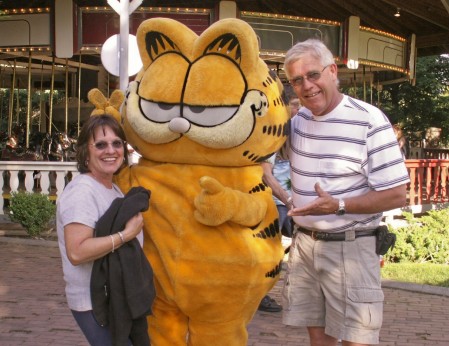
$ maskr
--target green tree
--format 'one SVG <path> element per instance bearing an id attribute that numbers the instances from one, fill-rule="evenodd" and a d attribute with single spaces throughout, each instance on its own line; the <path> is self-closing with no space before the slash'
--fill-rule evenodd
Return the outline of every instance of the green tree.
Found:
<path id="1" fill-rule="evenodd" d="M 409 82 L 405 82 L 386 85 L 379 91 L 372 89 L 373 94 L 372 99 L 380 102 L 377 106 L 383 110 L 393 124 L 399 123 L 403 126 L 404 132 L 410 136 L 419 132 L 424 137 L 427 128 L 432 127 L 437 127 L 442 129 L 442 142 L 449 145 L 449 56 L 427 56 L 429 57 L 418 57 L 416 68 L 416 81 L 414 85 Z M 363 95 L 362 88 L 351 86 L 342 89 L 350 95 Z"/>
<path id="2" fill-rule="evenodd" d="M 437 127 L 442 128 L 442 139 L 445 144 L 449 139 L 449 57 L 445 56 L 418 57 L 416 68 L 416 81 L 415 86 L 407 82 L 385 86 L 382 91 L 380 97 L 382 101 L 383 108 L 390 118 L 392 123 L 401 123 L 406 133 L 413 133 L 420 132 L 424 135 L 427 128 L 432 127 Z"/>

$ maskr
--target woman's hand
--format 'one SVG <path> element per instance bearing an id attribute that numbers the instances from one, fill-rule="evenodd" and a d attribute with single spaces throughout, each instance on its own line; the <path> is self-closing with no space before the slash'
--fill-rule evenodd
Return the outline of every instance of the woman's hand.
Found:
<path id="1" fill-rule="evenodd" d="M 139 212 L 139 213 L 134 216 L 128 220 L 123 231 L 121 232 L 123 236 L 125 242 L 129 241 L 133 239 L 141 232 L 143 225 L 143 218 L 142 213 Z"/>

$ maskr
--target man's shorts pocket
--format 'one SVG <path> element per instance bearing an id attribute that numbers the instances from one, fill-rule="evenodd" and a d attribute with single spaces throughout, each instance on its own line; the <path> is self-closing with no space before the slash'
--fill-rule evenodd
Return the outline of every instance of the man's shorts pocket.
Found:
<path id="1" fill-rule="evenodd" d="M 348 323 L 354 327 L 358 325 L 370 329 L 379 329 L 382 324 L 383 307 L 384 295 L 382 289 L 361 288 L 353 287 L 348 289 L 347 296 L 346 316 Z"/>

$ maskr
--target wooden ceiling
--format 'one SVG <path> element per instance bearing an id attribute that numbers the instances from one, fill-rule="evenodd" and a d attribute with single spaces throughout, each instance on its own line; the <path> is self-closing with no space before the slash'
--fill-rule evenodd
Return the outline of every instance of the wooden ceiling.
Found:
<path id="1" fill-rule="evenodd" d="M 418 56 L 442 54 L 449 53 L 449 0 L 236 0 L 238 10 L 274 13 L 324 19 L 343 22 L 352 14 L 361 18 L 361 25 L 370 27 L 408 38 L 412 33 L 416 34 L 417 40 Z M 188 0 L 183 1 L 143 0 L 143 6 L 200 7 L 213 8 L 219 1 L 208 0 L 204 1 Z M 401 16 L 396 18 L 394 15 L 399 7 Z M 91 1 L 80 0 L 79 3 L 86 3 Z"/>
<path id="2" fill-rule="evenodd" d="M 449 0 L 317 0 L 236 0 L 237 8 L 242 11 L 251 11 L 291 15 L 325 19 L 342 22 L 352 15 L 360 17 L 362 25 L 381 30 L 407 38 L 413 33 L 416 35 L 416 44 L 418 51 L 418 56 L 425 56 L 449 53 Z M 220 0 L 143 0 L 142 6 L 149 7 L 154 6 L 170 7 L 205 8 L 214 9 Z M 43 7 L 52 5 L 55 0 L 0 0 L 0 9 L 13 8 Z M 79 6 L 107 6 L 107 0 L 74 0 Z M 400 17 L 393 16 L 399 8 Z"/>
<path id="3" fill-rule="evenodd" d="M 333 20 L 342 22 L 352 15 L 360 17 L 362 25 L 382 30 L 407 38 L 413 33 L 417 36 L 416 42 L 419 56 L 433 55 L 449 53 L 449 0 L 317 0 L 236 0 L 238 10 L 292 15 Z M 193 7 L 214 9 L 220 0 L 143 0 L 142 6 L 183 7 L 193 8 Z M 0 9 L 10 8 L 51 6 L 54 0 L 0 0 Z M 81 6 L 107 6 L 107 0 L 73 0 Z M 400 17 L 393 16 L 399 7 Z"/>

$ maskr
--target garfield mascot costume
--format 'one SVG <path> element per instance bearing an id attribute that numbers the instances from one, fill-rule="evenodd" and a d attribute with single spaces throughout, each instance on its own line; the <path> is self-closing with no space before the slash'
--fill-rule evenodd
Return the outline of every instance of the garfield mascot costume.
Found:
<path id="1" fill-rule="evenodd" d="M 144 213 L 144 251 L 154 269 L 156 297 L 153 307 L 153 315 L 149 317 L 149 330 L 152 346 L 190 345 L 195 346 L 242 346 L 248 343 L 247 325 L 255 313 L 261 300 L 274 285 L 280 274 L 283 256 L 277 211 L 270 189 L 263 183 L 260 163 L 277 151 L 288 137 L 289 113 L 281 95 L 282 85 L 259 56 L 258 40 L 252 28 L 239 19 L 227 19 L 216 22 L 199 36 L 180 22 L 165 18 L 154 18 L 144 21 L 139 27 L 136 35 L 143 67 L 128 88 L 120 119 L 130 145 L 142 155 L 138 163 L 121 171 L 115 180 L 125 194 L 132 186 L 142 186 L 152 191 L 149 210 Z"/>

